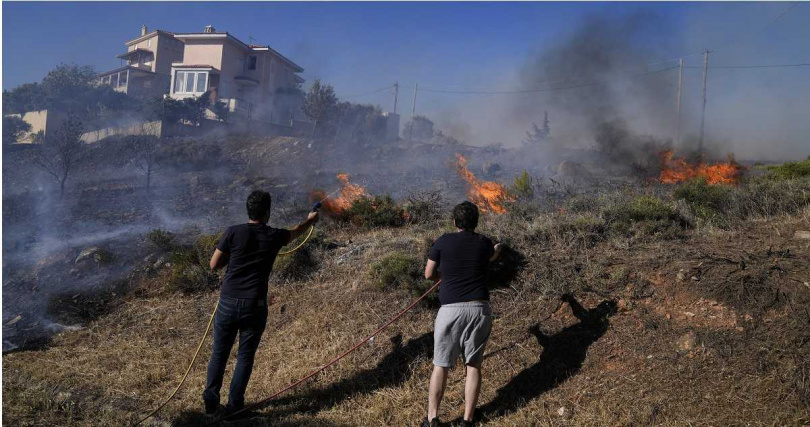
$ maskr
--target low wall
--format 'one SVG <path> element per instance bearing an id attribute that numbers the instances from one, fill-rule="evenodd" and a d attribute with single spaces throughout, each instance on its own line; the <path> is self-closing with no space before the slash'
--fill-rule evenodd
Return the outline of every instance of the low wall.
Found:
<path id="1" fill-rule="evenodd" d="M 95 143 L 102 139 L 112 136 L 141 135 L 146 135 L 163 136 L 163 129 L 164 125 L 159 121 L 152 121 L 134 124 L 127 126 L 109 127 L 96 130 L 84 133 L 81 138 L 86 143 Z"/>

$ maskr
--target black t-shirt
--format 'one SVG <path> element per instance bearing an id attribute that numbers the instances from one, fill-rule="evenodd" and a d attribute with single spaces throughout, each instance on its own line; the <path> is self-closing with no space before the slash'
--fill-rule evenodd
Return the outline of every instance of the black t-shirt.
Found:
<path id="1" fill-rule="evenodd" d="M 263 224 L 248 224 L 229 226 L 216 248 L 228 255 L 227 271 L 222 286 L 221 295 L 234 298 L 251 299 L 267 299 L 269 276 L 279 250 L 291 240 L 291 231 L 282 229 L 276 229 Z"/>
<path id="2" fill-rule="evenodd" d="M 435 241 L 431 249 L 428 258 L 438 263 L 442 281 L 440 287 L 439 296 L 441 304 L 446 304 L 482 300 L 489 300 L 489 294 L 485 282 L 489 260 L 494 253 L 493 242 L 485 236 L 469 231 L 462 231 L 445 234 Z"/>

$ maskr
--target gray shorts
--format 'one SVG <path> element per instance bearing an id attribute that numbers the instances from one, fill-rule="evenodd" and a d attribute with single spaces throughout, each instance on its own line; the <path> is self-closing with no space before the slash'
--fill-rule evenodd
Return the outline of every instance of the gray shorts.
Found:
<path id="1" fill-rule="evenodd" d="M 482 361 L 486 345 L 490 335 L 492 323 L 490 303 L 486 302 L 465 302 L 444 305 L 440 308 L 435 321 L 434 338 L 434 357 L 433 364 L 442 367 L 452 367 L 459 356 L 463 355 L 465 364 L 477 365 Z"/>

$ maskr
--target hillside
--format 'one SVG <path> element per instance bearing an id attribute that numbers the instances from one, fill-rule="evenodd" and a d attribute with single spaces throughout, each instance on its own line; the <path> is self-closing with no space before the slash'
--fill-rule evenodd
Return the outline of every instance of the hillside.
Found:
<path id="1" fill-rule="evenodd" d="M 665 206 L 651 200 L 650 188 L 610 206 L 593 206 L 587 197 L 569 198 L 560 209 L 541 212 L 516 203 L 505 215 L 486 215 L 480 230 L 512 248 L 492 272 L 492 297 L 496 319 L 484 366 L 485 377 L 479 413 L 483 425 L 795 425 L 810 422 L 810 358 L 806 347 L 810 334 L 810 241 L 799 232 L 810 229 L 805 187 L 798 206 L 779 198 L 771 215 L 752 215 L 724 224 L 717 218 L 702 221 L 664 192 Z M 179 291 L 171 264 L 136 274 L 124 296 L 114 294 L 99 313 L 78 330 L 64 331 L 39 350 L 16 352 L 3 356 L 3 421 L 11 425 L 123 425 L 146 413 L 173 389 L 198 342 L 217 297 L 216 289 L 192 286 Z M 326 219 L 304 251 L 279 263 L 272 279 L 270 315 L 247 396 L 248 401 L 260 400 L 334 357 L 409 303 L 425 283 L 414 278 L 411 268 L 420 268 L 430 241 L 450 228 L 444 212 L 438 218 L 399 227 L 375 227 Z M 250 419 L 226 425 L 414 425 L 424 416 L 432 347 L 432 324 L 436 302 L 423 304 L 340 363 L 266 407 Z M 183 389 L 150 425 L 204 425 L 200 397 L 211 339 Z M 441 413 L 444 420 L 460 419 L 464 372 L 458 365 L 452 372 Z M 560 296 L 569 291 L 592 315 L 589 321 L 578 320 Z M 402 256 L 417 267 L 392 267 L 385 277 L 385 258 Z M 163 251 L 147 244 L 145 250 L 159 257 Z M 785 197 L 772 191 L 768 197 Z"/>

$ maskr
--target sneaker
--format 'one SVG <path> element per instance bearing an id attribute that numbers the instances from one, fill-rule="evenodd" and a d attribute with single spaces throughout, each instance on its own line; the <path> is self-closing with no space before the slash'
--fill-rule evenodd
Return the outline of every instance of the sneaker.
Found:
<path id="1" fill-rule="evenodd" d="M 460 424 L 464 427 L 474 427 L 475 423 L 476 422 L 472 421 L 462 420 L 462 424 Z"/>
<path id="2" fill-rule="evenodd" d="M 420 425 L 420 427 L 438 427 L 440 426 L 440 422 L 438 417 L 433 418 L 432 420 L 428 421 L 427 417 L 425 417 Z"/>

